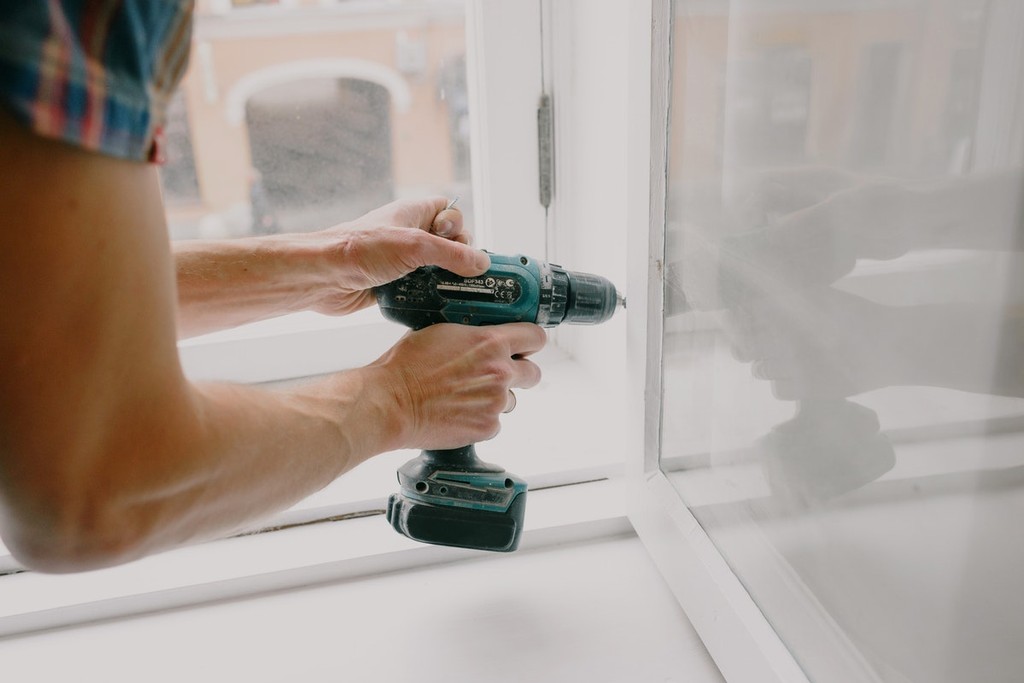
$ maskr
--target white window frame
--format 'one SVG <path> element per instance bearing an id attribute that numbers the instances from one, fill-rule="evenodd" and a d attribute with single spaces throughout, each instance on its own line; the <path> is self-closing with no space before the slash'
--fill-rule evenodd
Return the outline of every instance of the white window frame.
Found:
<path id="1" fill-rule="evenodd" d="M 629 165 L 631 181 L 628 190 L 630 224 L 648 229 L 630 231 L 628 288 L 630 311 L 627 336 L 629 365 L 631 443 L 643 444 L 642 455 L 629 462 L 627 511 L 633 526 L 727 681 L 756 683 L 808 681 L 798 664 L 660 468 L 662 389 L 663 274 L 667 169 L 667 143 L 672 19 L 671 0 L 653 0 L 636 4 L 629 23 L 630 125 Z"/>

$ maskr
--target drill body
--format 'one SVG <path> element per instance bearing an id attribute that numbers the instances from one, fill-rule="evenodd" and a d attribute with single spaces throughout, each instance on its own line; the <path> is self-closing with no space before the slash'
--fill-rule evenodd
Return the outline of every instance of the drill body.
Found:
<path id="1" fill-rule="evenodd" d="M 474 325 L 501 324 L 511 322 L 532 322 L 544 327 L 554 327 L 561 323 L 592 324 L 602 322 L 614 315 L 617 299 L 616 289 L 608 280 L 598 276 L 568 271 L 559 266 L 519 255 L 507 256 L 491 254 L 491 265 L 487 272 L 477 277 L 462 277 L 435 266 L 422 267 L 400 279 L 376 289 L 376 297 L 383 316 L 414 329 L 421 329 L 431 324 L 447 322 Z"/>
<path id="2" fill-rule="evenodd" d="M 383 316 L 416 330 L 442 322 L 475 325 L 528 322 L 551 328 L 562 323 L 595 324 L 610 319 L 621 300 L 611 282 L 599 276 L 571 271 L 520 255 L 490 255 L 491 265 L 487 272 L 477 277 L 462 277 L 435 266 L 425 266 L 374 291 Z M 396 530 L 414 540 L 434 544 L 506 552 L 516 550 L 521 536 L 527 491 L 527 482 L 500 467 L 479 460 L 472 444 L 457 449 L 427 450 L 398 469 L 399 493 L 390 495 L 386 518 Z"/>

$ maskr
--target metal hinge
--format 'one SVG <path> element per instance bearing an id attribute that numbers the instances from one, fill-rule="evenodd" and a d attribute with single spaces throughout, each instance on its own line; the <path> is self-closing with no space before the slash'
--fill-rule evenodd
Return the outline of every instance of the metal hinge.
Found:
<path id="1" fill-rule="evenodd" d="M 542 206 L 546 209 L 550 206 L 553 190 L 554 171 L 553 162 L 553 116 L 551 98 L 548 94 L 542 94 L 539 103 L 537 113 L 538 137 L 539 183 L 539 199 Z"/>

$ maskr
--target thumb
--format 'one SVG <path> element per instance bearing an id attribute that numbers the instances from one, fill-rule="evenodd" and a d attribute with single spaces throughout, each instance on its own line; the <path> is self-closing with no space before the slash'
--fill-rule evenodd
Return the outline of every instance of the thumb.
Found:
<path id="1" fill-rule="evenodd" d="M 451 240 L 428 233 L 420 232 L 422 242 L 419 255 L 423 262 L 418 265 L 435 265 L 464 277 L 470 277 L 480 275 L 490 267 L 490 257 L 484 252 L 457 241 Z"/>

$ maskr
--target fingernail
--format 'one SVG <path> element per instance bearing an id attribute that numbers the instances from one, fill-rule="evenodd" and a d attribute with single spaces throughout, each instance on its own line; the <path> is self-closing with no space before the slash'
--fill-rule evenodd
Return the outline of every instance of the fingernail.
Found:
<path id="1" fill-rule="evenodd" d="M 490 265 L 490 257 L 486 252 L 482 251 L 477 251 L 477 254 L 475 263 L 479 269 L 483 270 L 487 270 Z"/>
<path id="2" fill-rule="evenodd" d="M 451 235 L 454 227 L 453 221 L 447 219 L 440 222 L 437 233 L 438 235 L 446 237 Z"/>

